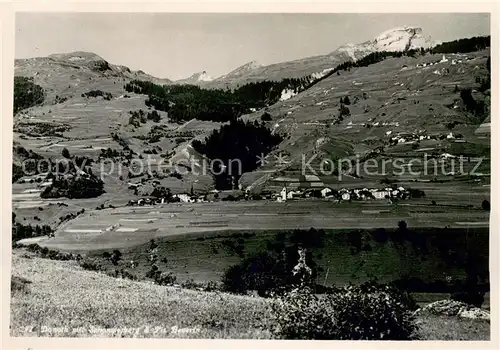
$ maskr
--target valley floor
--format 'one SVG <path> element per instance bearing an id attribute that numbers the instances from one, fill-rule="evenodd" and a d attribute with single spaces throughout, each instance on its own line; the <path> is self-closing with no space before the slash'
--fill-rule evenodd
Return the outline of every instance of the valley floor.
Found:
<path id="1" fill-rule="evenodd" d="M 52 261 L 28 255 L 24 250 L 14 249 L 12 256 L 12 276 L 27 279 L 26 290 L 15 291 L 12 295 L 10 329 L 11 336 L 73 337 L 122 337 L 189 338 L 238 338 L 267 339 L 271 338 L 272 317 L 269 308 L 270 300 L 256 297 L 239 296 L 221 293 L 201 292 L 112 278 L 95 272 L 85 271 L 73 262 Z M 468 320 L 437 316 L 419 316 L 420 338 L 428 340 L 485 340 L 490 338 L 490 325 L 488 321 Z"/>
<path id="2" fill-rule="evenodd" d="M 35 239 L 40 245 L 62 250 L 94 250 L 130 247 L 145 243 L 154 238 L 213 231 L 232 230 L 307 229 L 312 228 L 357 228 L 394 227 L 399 220 L 406 220 L 409 227 L 489 227 L 489 212 L 477 207 L 469 207 L 457 205 L 433 205 L 427 200 L 410 200 L 395 206 L 383 201 L 376 201 L 345 203 L 336 203 L 320 200 L 299 200 L 283 203 L 264 201 L 216 202 L 212 203 L 172 203 L 153 206 L 129 207 L 91 211 L 59 226 L 55 238 L 40 237 Z"/>

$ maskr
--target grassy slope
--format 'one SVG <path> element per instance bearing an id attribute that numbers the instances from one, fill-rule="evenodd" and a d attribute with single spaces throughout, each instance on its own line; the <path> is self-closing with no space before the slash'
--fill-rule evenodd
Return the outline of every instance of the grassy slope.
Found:
<path id="1" fill-rule="evenodd" d="M 490 340 L 490 322 L 483 320 L 473 320 L 461 319 L 456 317 L 428 315 L 424 318 L 419 320 L 419 331 L 420 339 L 425 340 Z"/>
<path id="2" fill-rule="evenodd" d="M 272 322 L 266 300 L 260 298 L 244 297 L 225 294 L 200 292 L 157 286 L 145 283 L 116 279 L 93 272 L 85 271 L 72 263 L 35 258 L 27 259 L 20 250 L 13 250 L 12 275 L 29 279 L 28 293 L 18 292 L 14 293 L 11 299 L 11 314 L 10 327 L 12 336 L 103 337 L 121 336 L 152 337 L 229 338 L 270 338 L 271 334 L 268 330 Z M 489 339 L 490 329 L 489 322 L 484 321 L 464 320 L 433 316 L 420 316 L 418 320 L 421 339 L 457 339 L 478 340 Z M 201 330 L 195 333 L 172 333 L 173 326 L 181 328 L 193 328 Z M 110 328 L 126 328 L 134 333 L 109 333 Z M 155 327 L 159 327 L 160 332 L 153 334 Z M 149 326 L 150 332 L 145 332 Z"/>
<path id="3" fill-rule="evenodd" d="M 259 326 L 266 326 L 269 321 L 269 316 L 264 299 L 211 293 L 204 293 L 112 278 L 104 275 L 82 270 L 73 263 L 65 263 L 37 258 L 27 259 L 22 257 L 19 251 L 13 251 L 12 274 L 32 281 L 27 294 L 19 293 L 13 295 L 11 302 L 11 334 L 15 336 L 44 335 L 41 326 L 52 328 L 56 327 L 87 328 L 133 328 L 139 330 L 141 336 L 153 336 L 145 334 L 144 327 L 160 327 L 169 331 L 175 326 L 182 328 L 201 328 L 201 333 L 182 335 L 205 338 L 268 338 L 270 334 Z M 79 336 L 107 336 L 103 331 L 95 333 L 79 333 Z M 157 336 L 162 337 L 178 337 L 179 335 L 168 332 Z M 73 336 L 69 330 L 56 336 Z M 33 334 L 25 331 L 32 327 L 36 327 Z"/>
<path id="4" fill-rule="evenodd" d="M 288 100 L 279 102 L 269 107 L 268 111 L 274 119 L 268 125 L 290 136 L 279 147 L 278 152 L 283 152 L 300 165 L 302 154 L 323 153 L 334 159 L 338 154 L 331 154 L 331 150 L 344 150 L 346 145 L 352 145 L 355 152 L 361 153 L 381 145 L 389 138 L 384 134 L 390 130 L 393 136 L 400 132 L 410 133 L 425 129 L 429 134 L 450 132 L 446 127 L 447 122 L 456 121 L 463 123 L 453 129 L 455 133 L 463 133 L 469 142 L 481 143 L 473 133 L 479 124 L 460 105 L 460 94 L 454 91 L 455 84 L 462 88 L 477 88 L 475 77 L 485 77 L 487 73 L 485 62 L 490 51 L 481 51 L 468 54 L 472 59 L 456 65 L 449 63 L 441 63 L 425 68 L 416 68 L 417 64 L 439 61 L 443 55 L 430 55 L 414 58 L 390 58 L 367 67 L 357 68 L 328 77 L 311 88 Z M 349 96 L 351 103 L 349 107 L 351 115 L 343 120 L 339 125 L 331 125 L 327 129 L 323 124 L 332 122 L 339 114 L 340 97 Z M 314 145 L 319 138 L 325 138 L 329 141 L 315 152 Z M 262 112 L 260 111 L 245 117 L 251 120 L 260 119 Z M 446 68 L 450 70 L 449 75 L 437 75 L 432 72 Z M 360 125 L 367 122 L 380 124 L 371 128 Z M 475 99 L 483 99 L 484 95 L 478 92 L 473 94 Z M 407 65 L 408 69 L 402 70 L 402 65 Z M 447 55 L 451 60 L 455 55 Z M 454 102 L 459 108 L 453 108 Z M 383 127 L 383 123 L 392 123 Z M 390 153 L 397 151 L 390 149 Z M 295 171 L 289 171 L 290 175 Z"/>
<path id="5" fill-rule="evenodd" d="M 316 248 L 312 250 L 315 261 L 321 269 L 317 282 L 328 285 L 340 285 L 351 282 L 361 283 L 373 277 L 383 281 L 391 281 L 407 274 L 426 281 L 443 280 L 446 274 L 458 279 L 464 279 L 464 269 L 458 262 L 451 264 L 445 262 L 445 255 L 436 250 L 437 235 L 435 229 L 414 229 L 428 237 L 435 237 L 428 240 L 429 252 L 423 253 L 409 243 L 399 245 L 392 242 L 380 243 L 375 242 L 368 232 L 364 230 L 362 240 L 364 248 L 369 246 L 369 250 L 355 251 L 354 247 L 348 240 L 355 230 L 328 230 L 323 248 Z M 225 269 L 242 259 L 226 244 L 229 240 L 244 246 L 244 255 L 266 250 L 268 241 L 274 242 L 276 231 L 249 232 L 255 236 L 245 237 L 240 234 L 237 239 L 234 232 L 205 233 L 166 237 L 155 240 L 159 244 L 158 256 L 168 261 L 157 263 L 160 270 L 174 273 L 180 281 L 191 279 L 199 282 L 219 281 Z M 149 243 L 121 250 L 123 254 L 122 266 L 132 260 L 140 265 L 130 272 L 143 279 L 149 269 L 148 252 Z M 482 258 L 483 268 L 488 266 L 488 229 L 469 229 L 469 247 L 474 247 Z M 465 229 L 450 229 L 447 234 L 440 229 L 439 237 L 445 235 L 449 249 L 458 251 L 458 258 L 463 260 Z M 117 267 L 100 258 L 102 265 L 112 272 Z M 95 257 L 101 257 L 103 250 L 86 252 Z"/>

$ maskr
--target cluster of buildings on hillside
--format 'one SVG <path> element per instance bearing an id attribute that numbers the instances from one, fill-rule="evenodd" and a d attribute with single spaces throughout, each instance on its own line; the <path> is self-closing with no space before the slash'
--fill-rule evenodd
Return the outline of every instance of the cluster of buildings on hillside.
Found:
<path id="1" fill-rule="evenodd" d="M 392 187 L 380 188 L 344 188 L 337 190 L 328 187 L 324 187 L 320 189 L 308 189 L 288 190 L 285 186 L 278 195 L 274 196 L 278 202 L 283 202 L 292 199 L 308 198 L 310 197 L 321 198 L 339 201 L 366 200 L 375 199 L 373 200 L 394 199 L 404 199 L 410 197 L 410 193 L 402 187 L 390 188 Z"/>
<path id="2" fill-rule="evenodd" d="M 191 203 L 195 203 L 208 202 L 207 198 L 208 197 L 204 195 L 200 196 L 188 194 L 174 194 L 171 198 L 159 197 L 146 197 L 138 199 L 133 199 L 128 202 L 128 206 L 133 206 L 137 205 L 139 206 L 160 204 L 176 202 Z"/>
<path id="3" fill-rule="evenodd" d="M 451 132 L 445 134 L 427 135 L 424 133 L 399 133 L 395 136 L 391 136 L 392 131 L 387 131 L 385 136 L 389 136 L 389 143 L 392 144 L 405 143 L 409 143 L 421 141 L 426 140 L 442 140 L 446 139 L 450 140 L 457 139 L 461 139 L 463 136 L 460 134 L 455 134 Z"/>
<path id="4" fill-rule="evenodd" d="M 264 199 L 282 202 L 295 199 L 298 200 L 308 198 L 321 198 L 327 200 L 341 201 L 364 200 L 404 199 L 411 198 L 416 190 L 406 189 L 401 186 L 397 186 L 378 188 L 346 188 L 334 189 L 326 185 L 315 175 L 302 175 L 296 178 L 292 178 L 278 177 L 271 180 L 273 187 L 283 186 L 280 190 L 272 191 L 268 191 L 258 194 L 251 194 L 249 190 L 243 191 L 221 191 L 213 190 L 203 195 L 183 193 L 174 195 L 170 198 L 143 198 L 136 200 L 131 200 L 128 205 L 148 205 L 161 204 L 169 202 L 196 203 L 202 203 L 218 201 L 232 201 L 250 199 L 257 200 Z"/>
<path id="5" fill-rule="evenodd" d="M 410 198 L 410 191 L 401 186 L 397 187 L 373 188 L 342 188 L 337 190 L 327 186 L 315 175 L 303 175 L 296 179 L 290 178 L 277 178 L 272 181 L 285 184 L 280 192 L 272 195 L 272 198 L 279 202 L 283 202 L 291 199 L 310 198 L 321 198 L 340 201 L 341 200 L 347 201 L 356 200 L 366 200 L 373 199 L 377 200 L 398 198 L 399 199 Z"/>
<path id="6" fill-rule="evenodd" d="M 431 62 L 423 63 L 419 63 L 415 66 L 418 68 L 422 68 L 432 66 L 441 63 L 446 63 L 450 62 L 451 65 L 454 65 L 462 63 L 464 61 L 468 61 L 470 60 L 468 56 L 466 55 L 453 55 L 457 57 L 458 58 L 455 59 L 451 59 L 451 61 L 445 56 L 447 55 L 443 55 L 441 60 L 437 61 L 438 60 Z M 459 59 L 458 57 L 462 57 L 460 58 Z"/>

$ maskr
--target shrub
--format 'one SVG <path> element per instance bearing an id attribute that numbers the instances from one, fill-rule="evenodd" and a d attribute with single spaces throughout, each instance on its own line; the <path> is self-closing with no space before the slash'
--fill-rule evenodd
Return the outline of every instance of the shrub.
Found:
<path id="1" fill-rule="evenodd" d="M 121 272 L 121 277 L 125 279 L 134 280 L 138 280 L 137 276 L 131 273 L 127 270 L 123 270 L 123 269 L 119 272 Z"/>
<path id="2" fill-rule="evenodd" d="M 110 261 L 111 261 L 113 265 L 117 265 L 118 263 L 121 259 L 122 253 L 118 250 L 114 250 L 112 254 L 111 253 Z"/>
<path id="3" fill-rule="evenodd" d="M 13 163 L 12 166 L 12 183 L 16 182 L 17 181 L 24 176 L 24 172 L 22 166 L 16 165 L 18 164 Z"/>
<path id="4" fill-rule="evenodd" d="M 28 289 L 27 285 L 31 283 L 33 283 L 32 282 L 22 277 L 15 276 L 11 276 L 11 293 L 19 292 L 23 293 L 27 293 Z"/>
<path id="5" fill-rule="evenodd" d="M 43 259 L 44 258 L 50 253 L 48 252 L 50 252 L 48 248 L 47 247 L 43 247 L 42 249 L 41 247 L 40 253 Z"/>
<path id="6" fill-rule="evenodd" d="M 151 267 L 151 269 L 145 274 L 146 278 L 156 279 L 156 276 L 160 274 L 161 273 L 158 269 L 158 268 L 154 263 Z"/>
<path id="7" fill-rule="evenodd" d="M 49 250 L 48 254 L 48 258 L 51 260 L 57 260 L 58 256 L 58 251 L 54 250 Z"/>
<path id="8" fill-rule="evenodd" d="M 488 211 L 490 211 L 490 202 L 487 200 L 483 200 L 482 203 L 482 209 Z"/>
<path id="9" fill-rule="evenodd" d="M 171 273 L 171 272 L 168 273 L 164 272 L 160 272 L 162 273 L 157 273 L 155 277 L 155 282 L 159 285 L 163 285 L 163 286 L 167 285 L 171 285 L 175 283 L 176 281 L 176 276 Z"/>
<path id="10" fill-rule="evenodd" d="M 323 339 L 337 339 L 333 305 L 328 298 L 316 296 L 309 288 L 295 289 L 286 294 L 282 297 L 277 299 L 272 305 L 273 316 L 276 322 L 276 328 L 272 329 L 273 333 L 279 338 L 286 339 L 297 339 L 308 340 L 315 339 L 319 340 Z"/>
<path id="11" fill-rule="evenodd" d="M 101 265 L 95 260 L 87 258 L 86 258 L 81 261 L 80 260 L 80 265 L 83 269 L 93 271 L 100 271 L 101 269 Z"/>
<path id="12" fill-rule="evenodd" d="M 349 340 L 407 340 L 412 338 L 415 333 L 416 327 L 409 300 L 405 295 L 392 286 L 371 282 L 358 286 L 347 286 L 330 294 L 319 296 L 315 295 L 310 288 L 296 289 L 284 295 L 272 304 L 273 314 L 276 321 L 276 328 L 272 331 L 277 337 L 287 339 L 326 339 Z"/>
<path id="13" fill-rule="evenodd" d="M 351 115 L 349 108 L 347 107 L 343 104 L 341 104 L 339 110 L 339 117 L 347 117 Z"/>
<path id="14" fill-rule="evenodd" d="M 100 96 L 104 99 L 109 101 L 110 100 L 112 99 L 112 94 L 108 92 L 105 92 L 101 90 L 91 90 L 91 91 L 84 93 L 80 96 L 84 97 L 89 98 L 91 97 L 96 98 Z"/>
<path id="15" fill-rule="evenodd" d="M 411 198 L 424 198 L 426 196 L 424 191 L 419 189 L 410 189 L 412 188 L 408 189 L 409 194 Z"/>
<path id="16" fill-rule="evenodd" d="M 71 156 L 69 150 L 67 148 L 63 148 L 63 149 L 61 153 L 61 154 L 63 157 L 68 159 L 72 157 Z"/>

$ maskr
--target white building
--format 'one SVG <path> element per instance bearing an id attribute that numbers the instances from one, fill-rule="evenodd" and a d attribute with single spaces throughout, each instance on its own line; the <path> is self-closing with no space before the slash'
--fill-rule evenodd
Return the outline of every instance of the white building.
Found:
<path id="1" fill-rule="evenodd" d="M 192 203 L 193 201 L 189 195 L 187 194 L 179 194 L 175 195 L 175 197 L 179 198 L 180 201 L 186 203 Z"/>
<path id="2" fill-rule="evenodd" d="M 443 153 L 442 155 L 441 153 L 441 158 L 444 159 L 453 158 L 457 158 L 453 155 L 448 153 Z"/>
<path id="3" fill-rule="evenodd" d="M 281 202 L 282 201 L 286 201 L 287 199 L 287 191 L 286 187 L 283 187 L 283 188 L 280 193 Z"/>
<path id="4" fill-rule="evenodd" d="M 373 197 L 374 195 L 375 199 L 384 199 L 387 197 L 385 196 L 390 196 L 390 195 L 389 191 L 385 190 L 378 190 L 374 192 L 373 193 Z"/>
<path id="5" fill-rule="evenodd" d="M 319 192 L 321 192 L 321 196 L 324 197 L 325 197 L 332 194 L 333 192 L 330 188 L 326 187 L 324 188 Z"/>

